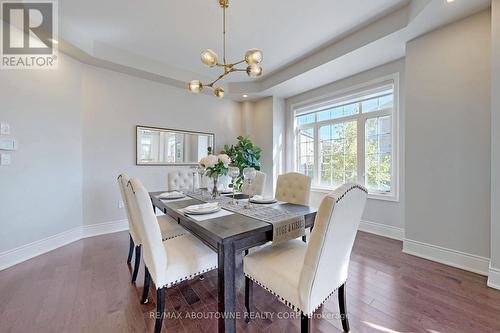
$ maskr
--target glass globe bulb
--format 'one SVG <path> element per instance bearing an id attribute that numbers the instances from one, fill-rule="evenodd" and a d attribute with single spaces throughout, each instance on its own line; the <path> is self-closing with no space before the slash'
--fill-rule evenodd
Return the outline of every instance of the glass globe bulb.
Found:
<path id="1" fill-rule="evenodd" d="M 201 61 L 206 65 L 210 67 L 214 67 L 216 65 L 218 61 L 218 57 L 216 53 L 213 50 L 209 49 L 205 49 L 201 54 Z"/>
<path id="2" fill-rule="evenodd" d="M 221 88 L 219 87 L 214 90 L 215 97 L 216 96 L 221 99 L 224 97 L 224 90 Z"/>
<path id="3" fill-rule="evenodd" d="M 194 93 L 198 93 L 203 89 L 203 85 L 201 81 L 199 80 L 191 80 L 188 85 L 189 90 Z"/>
<path id="4" fill-rule="evenodd" d="M 261 66 L 260 66 L 256 64 L 252 64 L 247 67 L 246 71 L 249 77 L 254 78 L 261 76 L 263 71 Z"/>
<path id="5" fill-rule="evenodd" d="M 245 55 L 245 61 L 250 65 L 255 64 L 259 64 L 263 59 L 263 54 L 261 50 L 254 48 L 252 48 L 247 51 Z"/>

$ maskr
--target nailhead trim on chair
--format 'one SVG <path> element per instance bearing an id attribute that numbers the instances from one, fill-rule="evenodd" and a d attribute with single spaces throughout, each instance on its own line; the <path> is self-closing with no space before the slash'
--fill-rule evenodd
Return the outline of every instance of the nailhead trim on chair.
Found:
<path id="1" fill-rule="evenodd" d="M 176 234 L 172 236 L 169 236 L 165 238 L 162 238 L 162 241 L 170 240 L 175 238 L 178 237 L 186 235 L 186 232 L 179 231 L 181 232 L 180 234 Z"/>
<path id="2" fill-rule="evenodd" d="M 355 184 L 349 188 L 338 198 L 337 197 L 336 203 L 337 203 L 342 199 L 344 198 L 347 193 L 354 189 L 359 189 L 364 192 L 368 194 L 368 192 L 366 188 L 358 184 Z"/>
<path id="3" fill-rule="evenodd" d="M 195 277 L 205 273 L 213 270 L 217 268 L 217 266 L 215 266 L 210 268 L 209 268 L 190 275 L 174 281 L 170 283 L 166 284 L 159 288 L 157 289 L 165 288 L 165 287 L 169 288 L 175 285 L 184 281 L 192 279 Z"/>
<path id="4" fill-rule="evenodd" d="M 277 294 L 277 293 L 273 291 L 252 277 L 247 274 L 244 275 L 257 284 L 276 297 L 284 304 L 294 311 L 297 312 L 301 312 L 309 318 L 313 315 L 312 314 L 328 300 L 342 284 L 336 287 L 320 304 L 316 306 L 312 312 L 308 313 L 307 313 L 299 307 L 291 303 L 291 302 Z"/>
<path id="5" fill-rule="evenodd" d="M 251 276 L 247 274 L 244 275 L 270 293 L 275 296 L 283 303 L 294 311 L 299 312 L 302 310 L 297 306 L 293 304 L 289 301 L 278 294 L 264 285 L 262 284 L 257 280 Z"/>

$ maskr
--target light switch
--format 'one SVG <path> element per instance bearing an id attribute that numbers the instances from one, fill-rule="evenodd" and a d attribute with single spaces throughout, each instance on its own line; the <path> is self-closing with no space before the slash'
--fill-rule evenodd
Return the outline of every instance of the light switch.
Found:
<path id="1" fill-rule="evenodd" d="M 0 126 L 0 135 L 10 135 L 10 124 L 6 123 L 1 123 Z"/>
<path id="2" fill-rule="evenodd" d="M 0 154 L 0 165 L 3 166 L 7 166 L 11 164 L 11 154 L 7 153 L 4 153 Z"/>
<path id="3" fill-rule="evenodd" d="M 0 138 L 0 150 L 17 150 L 17 142 L 15 139 L 5 138 Z"/>

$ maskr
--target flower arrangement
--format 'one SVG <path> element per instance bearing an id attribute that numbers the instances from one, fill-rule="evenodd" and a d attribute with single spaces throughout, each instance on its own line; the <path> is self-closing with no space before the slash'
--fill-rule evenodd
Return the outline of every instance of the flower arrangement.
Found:
<path id="1" fill-rule="evenodd" d="M 212 197 L 215 198 L 218 196 L 217 182 L 220 175 L 227 175 L 229 166 L 231 162 L 231 158 L 227 154 L 223 154 L 217 155 L 209 154 L 209 155 L 201 159 L 199 163 L 206 171 L 205 172 L 207 176 L 213 179 L 214 185 L 212 191 Z"/>

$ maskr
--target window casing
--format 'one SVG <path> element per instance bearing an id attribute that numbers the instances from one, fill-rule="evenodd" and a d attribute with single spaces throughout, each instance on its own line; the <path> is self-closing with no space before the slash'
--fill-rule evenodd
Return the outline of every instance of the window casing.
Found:
<path id="1" fill-rule="evenodd" d="M 330 190 L 346 182 L 357 182 L 365 185 L 369 189 L 370 197 L 398 201 L 398 81 L 396 76 L 389 80 L 385 80 L 332 98 L 324 99 L 319 103 L 302 104 L 299 108 L 294 108 L 295 170 L 313 177 L 313 188 L 317 190 Z"/>

